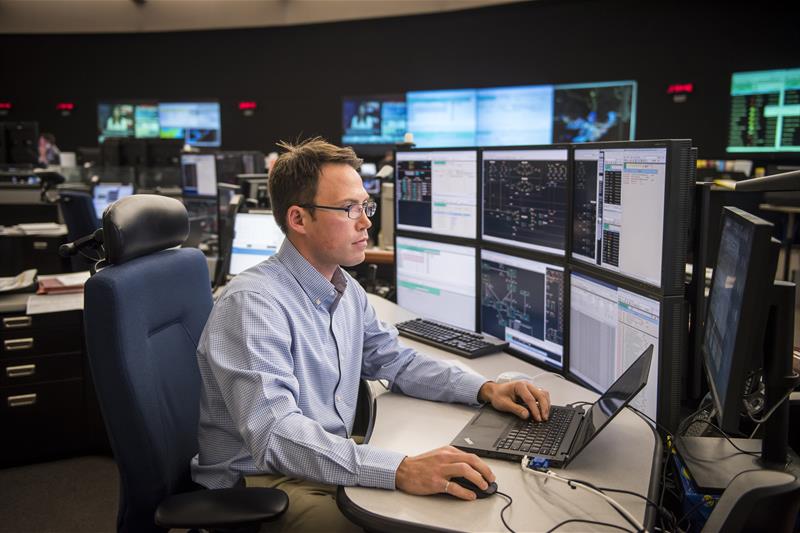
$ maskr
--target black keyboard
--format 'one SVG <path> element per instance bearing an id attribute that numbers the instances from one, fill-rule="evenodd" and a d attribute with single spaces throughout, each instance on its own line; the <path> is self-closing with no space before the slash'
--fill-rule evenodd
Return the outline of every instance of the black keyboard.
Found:
<path id="1" fill-rule="evenodd" d="M 462 356 L 468 358 L 472 358 L 500 351 L 507 347 L 508 343 L 497 338 L 456 327 L 429 319 L 415 319 L 395 324 L 401 335 Z"/>
<path id="2" fill-rule="evenodd" d="M 550 410 L 549 420 L 542 422 L 537 422 L 531 419 L 517 421 L 510 431 L 496 445 L 497 450 L 509 450 L 541 455 L 556 455 L 573 418 L 577 414 L 576 410 L 554 406 Z"/>

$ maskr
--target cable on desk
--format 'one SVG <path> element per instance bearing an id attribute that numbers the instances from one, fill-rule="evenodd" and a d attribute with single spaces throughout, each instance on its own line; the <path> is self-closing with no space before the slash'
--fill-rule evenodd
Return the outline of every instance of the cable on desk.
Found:
<path id="1" fill-rule="evenodd" d="M 663 525 L 663 517 L 667 517 L 669 524 L 669 530 L 676 531 L 676 518 L 673 513 L 642 494 L 639 494 L 635 492 L 622 489 L 617 489 L 605 487 L 598 487 L 598 490 L 606 492 L 621 493 L 637 497 L 645 500 L 647 504 L 655 508 L 662 520 L 662 527 Z M 666 530 L 663 526 L 661 530 Z"/>
<path id="2" fill-rule="evenodd" d="M 630 405 L 625 406 L 650 422 L 666 436 L 671 437 L 673 436 L 671 432 L 662 425 L 648 415 L 636 408 Z"/>
<path id="3" fill-rule="evenodd" d="M 751 452 L 743 449 L 737 446 L 726 433 L 721 428 L 709 421 L 705 420 L 697 420 L 690 423 L 686 428 L 687 429 L 696 423 L 704 423 L 713 428 L 720 433 L 725 440 L 735 449 L 741 453 L 749 455 L 760 458 L 761 454 L 757 452 Z"/>
<path id="4" fill-rule="evenodd" d="M 533 475 L 537 475 L 546 479 L 554 479 L 566 484 L 574 489 L 581 488 L 586 491 L 595 494 L 603 499 L 625 518 L 628 523 L 634 527 L 635 531 L 643 531 L 644 527 L 631 513 L 615 500 L 599 490 L 590 483 L 563 477 L 548 469 L 544 471 L 530 468 L 528 466 L 529 458 L 526 454 L 520 462 L 520 466 L 523 472 Z"/>
<path id="5" fill-rule="evenodd" d="M 598 525 L 610 527 L 630 533 L 632 530 L 626 528 L 615 524 L 607 523 L 598 521 L 594 521 L 586 519 L 568 519 L 558 524 L 552 528 L 547 531 L 547 533 L 550 533 L 569 523 L 585 523 L 594 525 Z"/>
<path id="6" fill-rule="evenodd" d="M 516 533 L 508 524 L 504 516 L 505 511 L 510 507 L 513 502 L 513 500 L 511 496 L 502 492 L 498 491 L 495 493 L 508 499 L 508 503 L 501 509 L 500 513 L 501 521 L 508 531 L 512 533 Z"/>

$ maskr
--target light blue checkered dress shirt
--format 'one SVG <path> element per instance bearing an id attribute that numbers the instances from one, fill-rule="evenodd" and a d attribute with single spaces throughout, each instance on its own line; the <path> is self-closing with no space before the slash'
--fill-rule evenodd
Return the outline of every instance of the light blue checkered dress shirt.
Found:
<path id="1" fill-rule="evenodd" d="M 238 275 L 229 285 L 213 309 L 200 340 L 197 355 L 202 381 L 199 428 L 199 454 L 192 459 L 192 479 L 209 488 L 232 487 L 244 476 L 263 473 L 285 475 L 331 484 L 395 489 L 395 472 L 405 455 L 367 445 L 359 445 L 349 439 L 353 426 L 360 378 L 389 380 L 392 390 L 424 399 L 477 404 L 477 393 L 486 379 L 447 362 L 439 361 L 398 345 L 396 328 L 380 323 L 361 286 L 339 268 L 332 282 L 325 279 L 286 239 L 278 254 Z"/>

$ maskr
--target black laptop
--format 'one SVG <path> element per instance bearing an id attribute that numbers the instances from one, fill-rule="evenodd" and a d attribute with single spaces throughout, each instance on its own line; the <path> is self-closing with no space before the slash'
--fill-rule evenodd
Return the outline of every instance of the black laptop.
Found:
<path id="1" fill-rule="evenodd" d="M 648 377 L 654 348 L 651 344 L 587 411 L 579 407 L 551 406 L 547 422 L 536 422 L 532 419 L 523 420 L 512 414 L 497 411 L 489 405 L 485 404 L 451 443 L 456 448 L 482 456 L 518 461 L 524 456 L 547 458 L 553 467 L 565 467 L 646 385 Z"/>

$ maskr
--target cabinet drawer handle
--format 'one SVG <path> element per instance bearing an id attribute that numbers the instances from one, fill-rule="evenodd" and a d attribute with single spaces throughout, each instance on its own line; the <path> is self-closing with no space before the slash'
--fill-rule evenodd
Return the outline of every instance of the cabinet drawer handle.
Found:
<path id="1" fill-rule="evenodd" d="M 48 249 L 48 245 L 47 241 L 34 241 L 32 244 L 33 249 L 36 250 L 46 250 Z"/>
<path id="2" fill-rule="evenodd" d="M 6 373 L 8 378 L 15 378 L 29 376 L 34 375 L 36 371 L 36 364 L 29 364 L 25 365 L 12 366 L 6 367 Z"/>
<path id="3" fill-rule="evenodd" d="M 14 407 L 18 407 L 34 405 L 37 400 L 37 393 L 32 393 L 28 394 L 14 396 L 10 396 L 7 398 L 8 406 L 13 408 Z"/>
<path id="4" fill-rule="evenodd" d="M 28 338 L 24 338 L 12 339 L 4 340 L 4 344 L 6 351 L 10 351 L 25 350 L 33 348 L 34 344 L 34 338 L 30 337 Z"/>
<path id="5" fill-rule="evenodd" d="M 28 327 L 32 325 L 32 316 L 16 316 L 14 317 L 3 317 L 3 323 L 4 327 L 9 329 L 16 328 Z"/>

